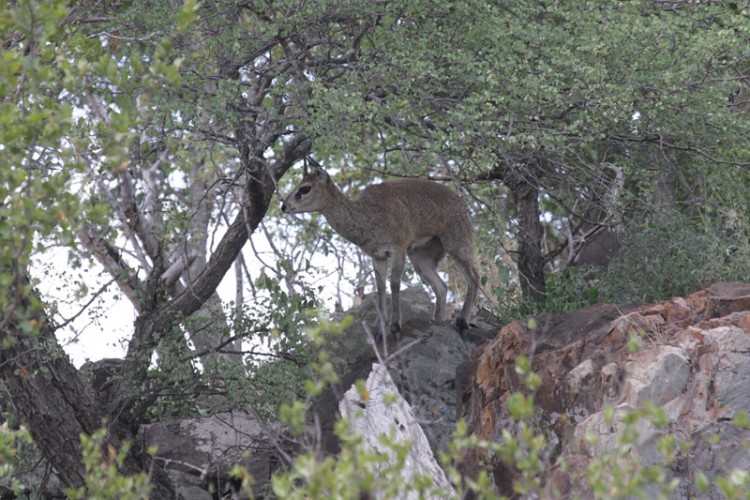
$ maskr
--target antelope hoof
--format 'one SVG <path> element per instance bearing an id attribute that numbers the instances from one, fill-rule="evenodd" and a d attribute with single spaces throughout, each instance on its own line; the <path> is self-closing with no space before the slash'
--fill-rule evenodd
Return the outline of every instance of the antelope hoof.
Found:
<path id="1" fill-rule="evenodd" d="M 461 338 L 464 338 L 466 333 L 469 329 L 469 325 L 465 319 L 461 317 L 459 317 L 456 321 L 456 326 L 458 330 L 458 332 Z"/>
<path id="2" fill-rule="evenodd" d="M 397 341 L 400 341 L 402 337 L 402 332 L 401 325 L 398 323 L 393 323 L 391 326 L 391 338 Z"/>

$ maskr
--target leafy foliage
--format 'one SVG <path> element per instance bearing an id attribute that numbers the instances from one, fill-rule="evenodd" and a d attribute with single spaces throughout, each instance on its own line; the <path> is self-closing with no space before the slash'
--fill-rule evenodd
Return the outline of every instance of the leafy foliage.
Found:
<path id="1" fill-rule="evenodd" d="M 72 499 L 113 499 L 117 498 L 131 500 L 145 499 L 149 498 L 149 492 L 148 475 L 144 473 L 133 476 L 125 476 L 118 471 L 122 466 L 131 446 L 126 443 L 118 450 L 113 445 L 106 442 L 106 429 L 101 429 L 91 436 L 81 435 L 84 462 L 86 469 L 86 486 L 78 489 L 68 489 L 65 494 Z"/>
<path id="2" fill-rule="evenodd" d="M 600 302 L 643 304 L 689 294 L 716 282 L 745 280 L 750 270 L 750 244 L 746 224 L 733 216 L 705 217 L 700 220 L 691 220 L 677 212 L 667 212 L 655 220 L 633 224 L 622 236 L 622 247 L 606 270 L 594 267 L 570 268 L 561 274 L 553 275 L 549 281 L 549 299 L 544 309 L 553 312 L 565 312 Z"/>
<path id="3" fill-rule="evenodd" d="M 10 478 L 9 485 L 14 494 L 19 494 L 27 486 L 13 477 L 15 472 L 22 467 L 24 447 L 32 445 L 31 437 L 27 429 L 22 428 L 15 430 L 10 428 L 7 421 L 0 426 L 0 478 L 4 481 Z"/>
<path id="4" fill-rule="evenodd" d="M 0 284 L 4 290 L 19 288 L 16 296 L 6 293 L 0 294 L 0 324 L 7 325 L 13 314 L 29 317 L 33 311 L 17 311 L 17 297 L 29 295 L 30 287 L 21 283 L 33 249 L 38 248 L 38 237 L 55 236 L 68 244 L 74 240 L 78 203 L 68 188 L 73 173 L 80 167 L 71 153 L 68 140 L 72 130 L 72 106 L 58 99 L 60 92 L 75 92 L 75 87 L 62 83 L 56 63 L 66 56 L 58 44 L 60 35 L 58 26 L 66 14 L 66 3 L 55 1 L 46 3 L 27 2 L 15 9 L 0 8 L 0 33 L 4 39 L 11 35 L 33 40 L 37 43 L 28 55 L 16 50 L 3 50 L 0 60 L 0 86 L 2 98 L 0 104 L 0 198 Z M 30 15 L 20 15 L 26 8 Z M 35 328 L 26 328 L 27 334 Z"/>
<path id="5" fill-rule="evenodd" d="M 261 299 L 253 309 L 245 309 L 236 318 L 234 325 L 236 331 L 254 339 L 252 351 L 247 354 L 242 370 L 237 371 L 234 377 L 224 376 L 217 382 L 225 384 L 230 407 L 252 407 L 263 419 L 277 416 L 281 404 L 304 397 L 304 386 L 310 375 L 309 365 L 315 358 L 315 351 L 307 335 L 308 331 L 316 327 L 315 303 L 302 295 L 288 296 L 276 280 L 263 276 L 262 288 L 268 292 L 267 298 Z M 252 336 L 245 332 L 252 329 Z"/>
<path id="6" fill-rule="evenodd" d="M 203 410 L 198 399 L 207 394 L 228 398 L 226 405 L 252 405 L 262 416 L 274 416 L 282 399 L 303 397 L 311 360 L 332 372 L 304 332 L 317 326 L 310 311 L 320 306 L 323 289 L 334 286 L 342 309 L 346 287 L 361 295 L 369 276 L 353 271 L 365 258 L 333 236 L 317 217 L 303 227 L 276 221 L 270 195 L 290 182 L 284 174 L 310 152 L 333 168 L 335 179 L 354 192 L 366 184 L 393 176 L 427 175 L 460 189 L 475 222 L 485 288 L 497 292 L 500 306 L 515 316 L 534 310 L 562 310 L 602 300 L 652 300 L 686 292 L 715 280 L 747 277 L 749 163 L 747 106 L 750 21 L 741 4 L 720 2 L 461 1 L 233 2 L 77 2 L 21 0 L 0 6 L 0 334 L 11 375 L 25 366 L 10 327 L 31 341 L 56 313 L 34 294 L 32 255 L 44 260 L 56 245 L 68 249 L 71 266 L 97 261 L 136 310 L 137 321 L 128 342 L 127 371 L 117 379 L 119 403 L 84 411 L 82 421 L 99 422 L 102 415 L 160 418 Z M 616 228 L 623 235 L 624 251 L 593 284 L 588 273 L 566 269 L 581 237 L 600 227 Z M 240 249 L 258 227 L 274 242 L 273 262 L 253 261 Z M 220 279 L 236 260 L 237 299 L 227 308 L 216 291 Z M 86 284 L 68 283 L 67 294 L 84 310 L 94 303 Z M 528 396 L 516 396 L 519 423 L 530 417 Z M 320 254 L 335 271 L 314 273 Z M 56 346 L 39 342 L 32 350 L 57 353 Z M 299 420 L 299 404 L 287 410 Z"/>

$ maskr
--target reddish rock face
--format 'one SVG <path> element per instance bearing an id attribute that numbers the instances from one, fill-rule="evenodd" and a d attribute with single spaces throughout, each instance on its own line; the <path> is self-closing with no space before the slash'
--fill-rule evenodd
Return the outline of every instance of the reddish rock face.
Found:
<path id="1" fill-rule="evenodd" d="M 513 391 L 527 392 L 514 368 L 517 355 L 527 356 L 543 381 L 534 398 L 539 414 L 533 419 L 538 432 L 547 437 L 547 472 L 542 478 L 539 493 L 556 497 L 591 495 L 585 476 L 591 462 L 614 451 L 625 428 L 621 415 L 650 403 L 665 410 L 666 425 L 660 428 L 643 422 L 631 454 L 642 466 L 663 465 L 667 480 L 678 479 L 674 498 L 695 497 L 698 493 L 693 481 L 698 470 L 711 480 L 728 474 L 734 469 L 750 469 L 750 453 L 737 442 L 750 443 L 750 431 L 735 426 L 731 420 L 741 412 L 750 412 L 750 284 L 718 284 L 689 296 L 639 308 L 608 305 L 598 305 L 564 315 L 543 315 L 536 317 L 536 330 L 528 329 L 526 321 L 516 321 L 502 328 L 494 339 L 474 351 L 457 375 L 457 417 L 466 419 L 471 432 L 486 440 L 501 441 L 504 429 L 513 433 L 519 427 L 507 411 L 507 399 Z M 512 495 L 519 472 L 495 456 L 490 458 L 479 452 L 467 452 L 462 461 L 463 472 L 472 476 L 489 463 L 501 494 Z M 677 450 L 672 457 L 661 457 L 655 445 L 665 435 L 674 436 Z M 629 338 L 640 338 L 640 350 L 628 351 Z M 720 495 L 713 484 L 707 496 Z M 711 436 L 730 436 L 724 441 Z"/>

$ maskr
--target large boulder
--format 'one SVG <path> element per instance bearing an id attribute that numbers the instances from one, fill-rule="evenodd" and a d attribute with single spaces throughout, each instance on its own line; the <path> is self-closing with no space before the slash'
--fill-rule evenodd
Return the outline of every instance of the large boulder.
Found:
<path id="1" fill-rule="evenodd" d="M 341 369 L 341 380 L 327 391 L 317 402 L 316 409 L 323 431 L 324 449 L 334 454 L 338 447 L 333 431 L 335 420 L 340 416 L 338 406 L 345 393 L 357 379 L 368 379 L 373 362 L 384 361 L 399 393 L 410 405 L 434 450 L 445 450 L 450 442 L 455 427 L 456 391 L 456 371 L 474 348 L 493 336 L 497 329 L 477 316 L 464 339 L 450 322 L 431 321 L 433 307 L 432 300 L 422 287 L 416 286 L 401 291 L 401 297 L 403 338 L 400 342 L 388 344 L 385 354 L 381 344 L 374 350 L 368 330 L 373 333 L 376 322 L 375 294 L 367 296 L 359 308 L 346 312 L 354 316 L 355 321 L 347 331 L 331 339 L 328 346 Z"/>
<path id="2" fill-rule="evenodd" d="M 169 474 L 181 498 L 188 500 L 199 500 L 225 497 L 238 489 L 231 481 L 230 469 L 238 464 L 248 470 L 256 481 L 253 492 L 256 498 L 261 496 L 272 474 L 281 462 L 281 457 L 293 451 L 284 441 L 285 430 L 279 425 L 268 425 L 242 412 L 234 411 L 200 417 L 186 418 L 163 421 L 141 426 L 138 434 L 139 444 L 144 449 L 156 449 L 153 460 Z"/>
<path id="3" fill-rule="evenodd" d="M 689 296 L 643 307 L 599 305 L 563 315 L 541 315 L 533 321 L 515 321 L 502 328 L 494 339 L 474 351 L 461 370 L 457 416 L 467 419 L 471 431 L 484 439 L 502 441 L 502 431 L 516 428 L 505 404 L 513 391 L 526 391 L 515 369 L 515 358 L 521 354 L 531 359 L 533 369 L 542 377 L 542 383 L 534 398 L 541 413 L 536 419 L 538 432 L 546 434 L 548 444 L 547 471 L 542 479 L 546 494 L 558 497 L 587 497 L 592 494 L 585 476 L 588 466 L 610 459 L 622 472 L 628 465 L 659 468 L 663 473 L 657 482 L 642 486 L 646 495 L 657 495 L 664 484 L 673 484 L 673 498 L 722 497 L 714 481 L 737 470 L 750 470 L 750 430 L 735 424 L 734 418 L 750 411 L 750 284 L 718 284 Z M 472 476 L 489 463 L 501 493 L 510 494 L 521 473 L 514 466 L 476 450 L 463 456 L 462 471 Z M 657 425 L 645 417 L 635 424 L 628 424 L 625 415 L 649 405 L 662 409 L 665 420 Z M 675 439 L 671 454 L 664 456 L 659 449 L 665 435 Z M 695 477 L 708 478 L 709 491 L 699 491 Z"/>

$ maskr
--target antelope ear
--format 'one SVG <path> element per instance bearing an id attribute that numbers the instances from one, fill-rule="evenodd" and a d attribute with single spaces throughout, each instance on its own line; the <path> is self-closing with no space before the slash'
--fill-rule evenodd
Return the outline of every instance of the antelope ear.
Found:
<path id="1" fill-rule="evenodd" d="M 316 166 L 315 171 L 317 180 L 320 181 L 326 181 L 330 180 L 329 176 L 325 170 L 319 166 Z"/>

